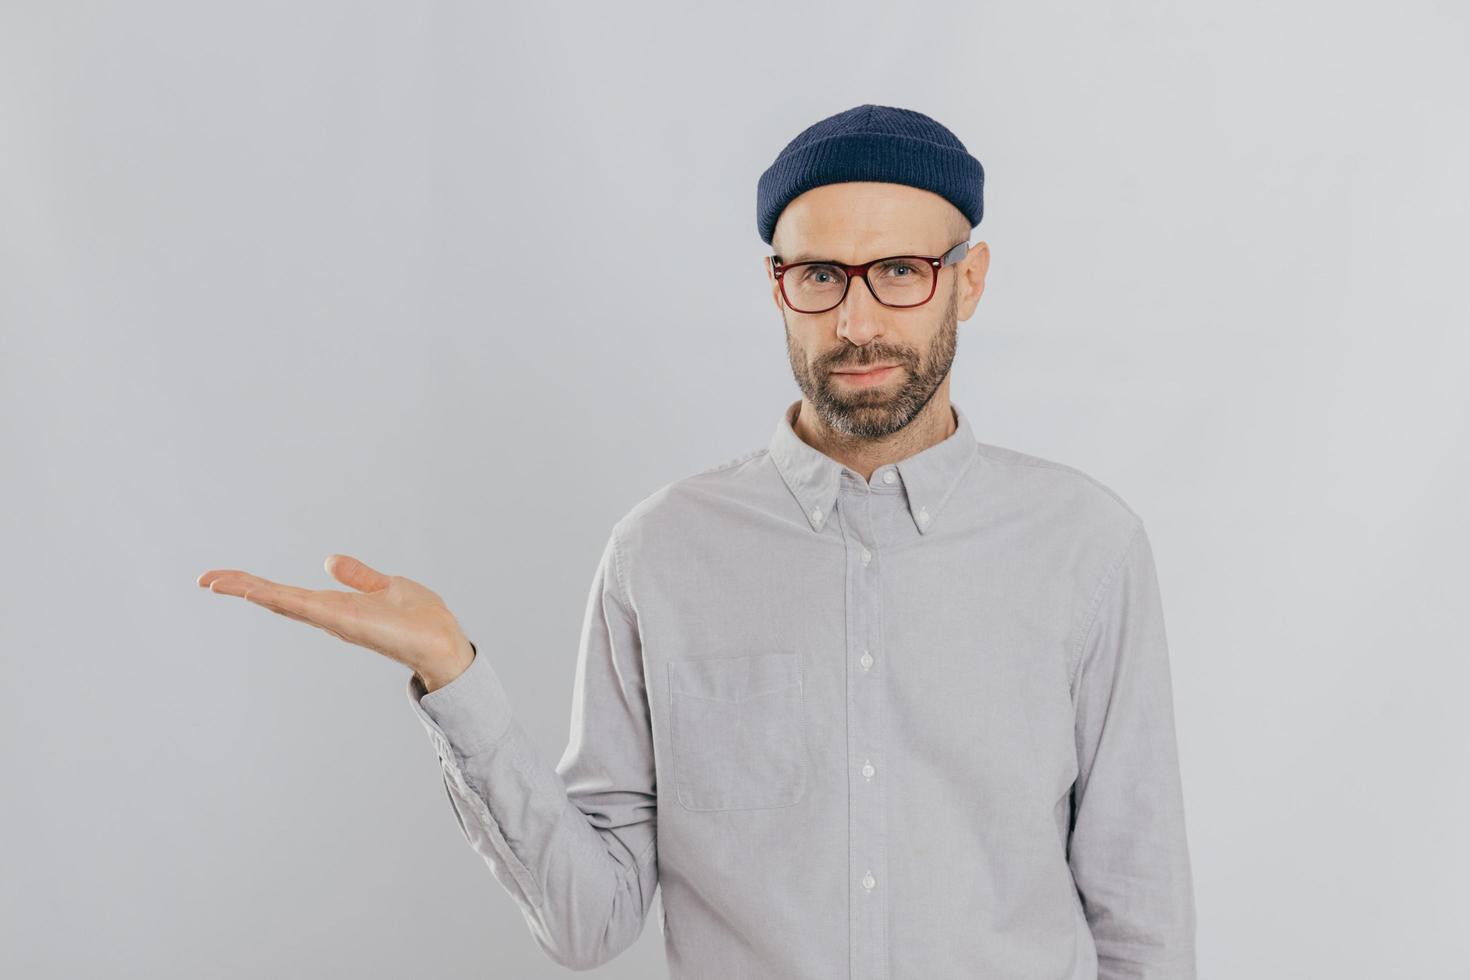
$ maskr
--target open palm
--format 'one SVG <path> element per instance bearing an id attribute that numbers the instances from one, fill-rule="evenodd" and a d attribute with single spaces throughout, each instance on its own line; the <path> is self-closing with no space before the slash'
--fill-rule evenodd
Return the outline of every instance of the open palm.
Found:
<path id="1" fill-rule="evenodd" d="M 215 593 L 237 596 L 289 618 L 313 625 L 347 642 L 373 650 L 423 674 L 425 667 L 466 659 L 471 648 L 454 617 L 439 595 L 416 581 L 400 576 L 386 575 L 349 556 L 334 554 L 325 559 L 326 572 L 355 591 L 313 590 L 274 582 L 238 569 L 213 569 L 198 578 L 198 585 Z"/>

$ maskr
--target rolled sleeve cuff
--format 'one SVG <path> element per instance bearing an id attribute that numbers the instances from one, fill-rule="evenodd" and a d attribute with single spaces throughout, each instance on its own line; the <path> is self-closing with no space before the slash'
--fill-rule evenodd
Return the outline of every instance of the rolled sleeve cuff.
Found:
<path id="1" fill-rule="evenodd" d="M 428 694 L 416 672 L 410 674 L 407 684 L 407 695 L 410 705 L 442 752 L 449 748 L 462 757 L 469 756 L 500 739 L 509 729 L 512 718 L 511 706 L 507 693 L 488 658 L 478 655 L 477 647 L 471 664 L 451 682 Z"/>

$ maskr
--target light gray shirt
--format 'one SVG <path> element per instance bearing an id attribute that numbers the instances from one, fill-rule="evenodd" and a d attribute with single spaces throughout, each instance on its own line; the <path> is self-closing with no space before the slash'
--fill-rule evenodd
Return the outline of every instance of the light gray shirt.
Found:
<path id="1" fill-rule="evenodd" d="M 446 786 L 463 833 L 519 907 L 537 944 L 558 964 L 583 970 L 610 960 L 639 937 L 658 886 L 662 887 L 660 925 L 672 978 L 1124 980 L 1193 980 L 1195 918 L 1165 632 L 1152 552 L 1140 518 L 1115 492 L 1075 468 L 977 441 L 965 412 L 951 402 L 958 429 L 944 440 L 864 478 L 795 435 L 796 402 L 786 408 L 768 445 L 662 487 L 635 505 L 613 526 L 592 581 L 577 651 L 569 742 L 555 767 L 536 750 L 491 662 L 527 654 L 489 640 L 462 675 L 429 695 L 412 674 L 407 695 L 440 754 Z"/>

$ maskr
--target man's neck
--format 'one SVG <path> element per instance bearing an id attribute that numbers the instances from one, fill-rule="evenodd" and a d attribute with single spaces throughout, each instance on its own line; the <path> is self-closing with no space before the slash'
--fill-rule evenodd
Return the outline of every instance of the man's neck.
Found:
<path id="1" fill-rule="evenodd" d="M 867 481 L 880 466 L 898 462 L 946 439 L 956 431 L 957 422 L 946 392 L 938 391 L 914 419 L 902 429 L 885 438 L 875 440 L 855 438 L 836 432 L 820 420 L 810 402 L 803 397 L 793 426 L 795 433 L 807 444 L 858 473 Z"/>

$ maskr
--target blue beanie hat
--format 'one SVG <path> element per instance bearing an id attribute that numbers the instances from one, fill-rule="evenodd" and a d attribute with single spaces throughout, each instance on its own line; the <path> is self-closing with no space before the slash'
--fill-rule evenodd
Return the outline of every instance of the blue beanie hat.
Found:
<path id="1" fill-rule="evenodd" d="M 972 228 L 980 223 L 983 211 L 983 167 L 951 131 L 922 112 L 866 103 L 821 120 L 799 133 L 783 150 L 759 178 L 757 198 L 757 227 L 762 240 L 770 245 L 779 214 L 794 197 L 819 185 L 850 181 L 878 181 L 905 184 L 931 191 L 947 199 L 969 219 Z"/>

